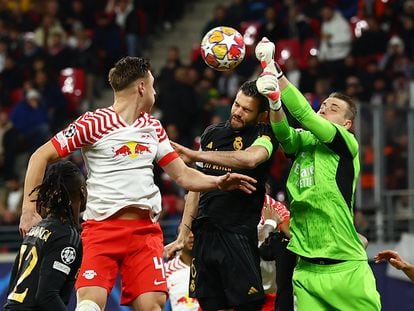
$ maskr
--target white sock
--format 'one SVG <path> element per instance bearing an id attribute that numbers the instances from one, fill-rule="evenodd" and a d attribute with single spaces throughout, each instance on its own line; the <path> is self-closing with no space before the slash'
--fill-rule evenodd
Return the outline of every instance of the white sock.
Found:
<path id="1" fill-rule="evenodd" d="M 94 301 L 90 300 L 83 300 L 78 303 L 76 308 L 75 311 L 101 311 L 100 307 Z"/>

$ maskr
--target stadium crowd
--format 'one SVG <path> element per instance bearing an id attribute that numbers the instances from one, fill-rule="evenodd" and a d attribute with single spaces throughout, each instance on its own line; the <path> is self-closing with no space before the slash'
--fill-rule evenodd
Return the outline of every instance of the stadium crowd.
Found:
<path id="1" fill-rule="evenodd" d="M 240 1 L 234 0 L 217 6 L 200 36 L 213 26 L 230 25 L 244 33 L 248 44 L 246 58 L 236 70 L 219 73 L 209 68 L 203 63 L 198 49 L 194 49 L 189 65 L 181 59 L 179 46 L 172 46 L 167 52 L 166 64 L 156 75 L 157 100 L 155 114 L 159 115 L 171 139 L 187 146 L 198 148 L 198 136 L 203 128 L 226 118 L 235 94 L 242 81 L 257 76 L 258 68 L 253 51 L 256 40 L 265 36 L 277 43 L 276 56 L 286 75 L 307 97 L 314 110 L 319 109 L 320 99 L 326 97 L 332 89 L 342 91 L 360 103 L 362 124 L 371 121 L 370 109 L 380 106 L 384 108 L 386 143 L 386 188 L 391 189 L 407 189 L 407 170 L 403 167 L 407 160 L 407 133 L 403 131 L 409 96 L 409 84 L 414 74 L 414 1 L 299 1 Z M 190 5 L 186 0 L 133 1 L 123 0 L 92 1 L 23 0 L 19 1 L 2 1 L 0 12 L 0 158 L 2 192 L 0 206 L 2 224 L 18 224 L 23 171 L 29 154 L 82 112 L 91 107 L 103 88 L 109 87 L 106 80 L 107 72 L 116 60 L 125 55 L 141 55 L 143 50 L 150 46 L 155 33 L 169 31 Z M 160 172 L 155 176 L 163 194 L 164 219 L 179 219 L 183 208 L 185 191 Z M 362 188 L 370 191 L 374 186 L 372 136 L 371 130 L 364 130 L 360 138 L 362 162 Z M 270 171 L 273 195 L 284 201 L 284 183 L 290 165 L 278 151 L 275 156 L 277 160 Z M 85 81 L 80 94 L 67 94 L 62 86 L 65 68 L 76 69 L 75 77 Z M 80 155 L 75 153 L 70 158 L 84 170 Z M 403 212 L 406 205 L 402 199 L 399 205 Z"/>

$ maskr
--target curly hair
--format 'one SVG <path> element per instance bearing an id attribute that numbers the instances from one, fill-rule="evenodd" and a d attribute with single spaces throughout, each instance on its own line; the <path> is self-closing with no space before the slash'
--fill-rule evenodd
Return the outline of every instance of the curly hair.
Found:
<path id="1" fill-rule="evenodd" d="M 81 188 L 85 181 L 83 174 L 75 164 L 69 161 L 60 161 L 50 166 L 47 170 L 42 183 L 34 188 L 30 194 L 37 192 L 36 206 L 40 215 L 45 216 L 51 216 L 59 219 L 63 222 L 69 222 L 76 227 L 77 222 L 72 210 L 72 200 L 80 195 Z"/>

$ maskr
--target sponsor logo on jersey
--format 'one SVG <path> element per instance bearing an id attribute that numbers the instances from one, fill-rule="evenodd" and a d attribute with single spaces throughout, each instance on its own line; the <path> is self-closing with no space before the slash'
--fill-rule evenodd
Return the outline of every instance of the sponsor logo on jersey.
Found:
<path id="1" fill-rule="evenodd" d="M 192 307 L 197 305 L 198 303 L 198 302 L 196 298 L 192 298 L 187 295 L 186 296 L 182 296 L 177 299 L 176 302 L 177 305 L 184 305 L 188 307 Z"/>
<path id="2" fill-rule="evenodd" d="M 144 154 L 145 153 L 151 153 L 149 146 L 135 142 L 130 141 L 123 145 L 117 148 L 114 147 L 112 148 L 113 152 L 113 157 L 123 157 L 136 158 L 140 155 Z"/>
<path id="3" fill-rule="evenodd" d="M 85 270 L 85 271 L 82 275 L 85 279 L 90 280 L 94 278 L 96 275 L 97 277 L 97 273 L 93 270 Z"/>
<path id="4" fill-rule="evenodd" d="M 76 250 L 72 247 L 65 247 L 61 252 L 61 258 L 64 263 L 69 265 L 69 264 L 73 263 L 76 258 Z"/>
<path id="5" fill-rule="evenodd" d="M 53 269 L 60 271 L 66 274 L 67 276 L 70 273 L 71 269 L 70 267 L 60 262 L 56 261 L 54 261 L 53 265 Z"/>

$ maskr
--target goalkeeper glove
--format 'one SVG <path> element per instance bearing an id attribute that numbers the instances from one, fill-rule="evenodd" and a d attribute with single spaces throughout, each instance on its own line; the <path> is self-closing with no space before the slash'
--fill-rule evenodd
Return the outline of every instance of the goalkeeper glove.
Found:
<path id="1" fill-rule="evenodd" d="M 283 73 L 279 66 L 274 60 L 275 51 L 275 47 L 274 43 L 270 42 L 266 37 L 263 37 L 261 41 L 257 45 L 255 49 L 255 53 L 256 57 L 260 62 L 264 72 L 269 72 L 275 75 L 278 79 L 282 77 Z"/>
<path id="2" fill-rule="evenodd" d="M 265 72 L 256 80 L 256 86 L 259 92 L 263 95 L 267 97 L 269 104 L 270 109 L 278 111 L 281 107 L 280 93 L 278 81 L 277 77 L 271 73 Z"/>

